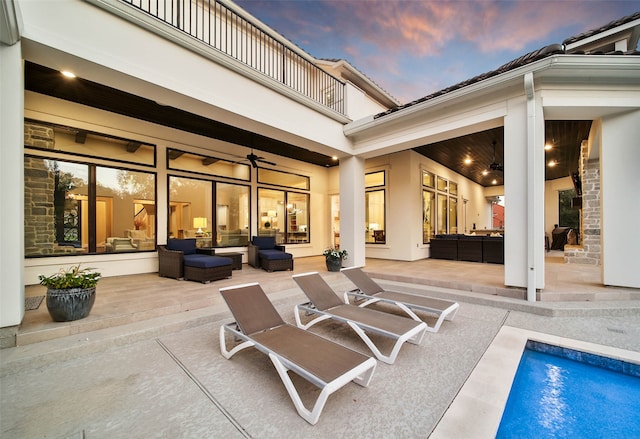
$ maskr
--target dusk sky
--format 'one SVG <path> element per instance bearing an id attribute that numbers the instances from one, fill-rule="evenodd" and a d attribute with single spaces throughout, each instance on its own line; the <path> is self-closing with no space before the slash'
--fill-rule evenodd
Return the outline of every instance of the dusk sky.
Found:
<path id="1" fill-rule="evenodd" d="M 316 58 L 345 59 L 403 104 L 496 68 L 524 54 L 551 44 L 562 43 L 564 39 L 601 26 L 621 17 L 640 11 L 640 0 L 473 0 L 236 0 L 237 4 Z"/>

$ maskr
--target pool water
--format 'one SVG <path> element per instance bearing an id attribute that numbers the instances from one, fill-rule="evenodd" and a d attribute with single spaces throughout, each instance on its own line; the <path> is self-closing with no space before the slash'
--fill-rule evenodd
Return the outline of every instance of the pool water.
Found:
<path id="1" fill-rule="evenodd" d="M 587 356 L 587 363 L 531 349 L 529 344 L 523 354 L 517 371 L 496 437 L 501 439 L 522 438 L 640 438 L 640 366 L 573 351 L 572 358 Z M 555 351 L 567 351 L 556 347 Z"/>

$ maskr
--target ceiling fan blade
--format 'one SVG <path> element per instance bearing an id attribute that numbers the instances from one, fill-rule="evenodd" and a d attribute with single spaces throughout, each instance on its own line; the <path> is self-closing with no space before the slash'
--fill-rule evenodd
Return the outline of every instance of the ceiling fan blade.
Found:
<path id="1" fill-rule="evenodd" d="M 267 164 L 274 166 L 277 166 L 277 164 L 266 160 L 261 158 L 257 158 L 256 161 Z"/>

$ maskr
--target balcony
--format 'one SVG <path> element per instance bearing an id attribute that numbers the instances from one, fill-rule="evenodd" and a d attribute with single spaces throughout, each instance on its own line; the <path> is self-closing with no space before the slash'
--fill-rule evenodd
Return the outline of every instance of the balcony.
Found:
<path id="1" fill-rule="evenodd" d="M 297 51 L 287 46 L 284 39 L 257 26 L 219 0 L 117 0 L 123 5 L 134 8 L 138 11 L 196 39 L 208 47 L 233 59 L 254 71 L 341 115 L 345 115 L 344 101 L 345 83 L 316 66 L 312 58 L 300 50 Z"/>

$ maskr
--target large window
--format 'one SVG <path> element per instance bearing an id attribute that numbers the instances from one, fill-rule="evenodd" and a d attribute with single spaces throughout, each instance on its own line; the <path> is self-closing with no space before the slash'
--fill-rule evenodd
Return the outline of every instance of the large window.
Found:
<path id="1" fill-rule="evenodd" d="M 434 174 L 429 172 L 423 171 L 422 175 L 423 203 L 423 243 L 428 243 L 435 234 L 453 234 L 458 232 L 458 215 L 457 184 Z"/>
<path id="2" fill-rule="evenodd" d="M 377 172 L 369 173 L 365 175 L 365 243 L 369 243 L 382 244 L 386 243 L 385 208 L 385 171 L 379 171 Z"/>
<path id="3" fill-rule="evenodd" d="M 25 156 L 25 256 L 44 256 L 112 252 L 127 252 L 155 250 L 155 174 L 145 172 L 29 156 Z"/>
<path id="4" fill-rule="evenodd" d="M 274 236 L 277 243 L 307 243 L 310 239 L 309 214 L 309 194 L 264 188 L 258 188 L 258 207 L 259 215 L 258 236 Z"/>
<path id="5" fill-rule="evenodd" d="M 182 177 L 172 176 L 169 179 L 169 237 L 184 238 L 196 238 L 197 247 L 214 247 L 247 246 L 249 236 L 249 187 L 247 186 Z"/>

